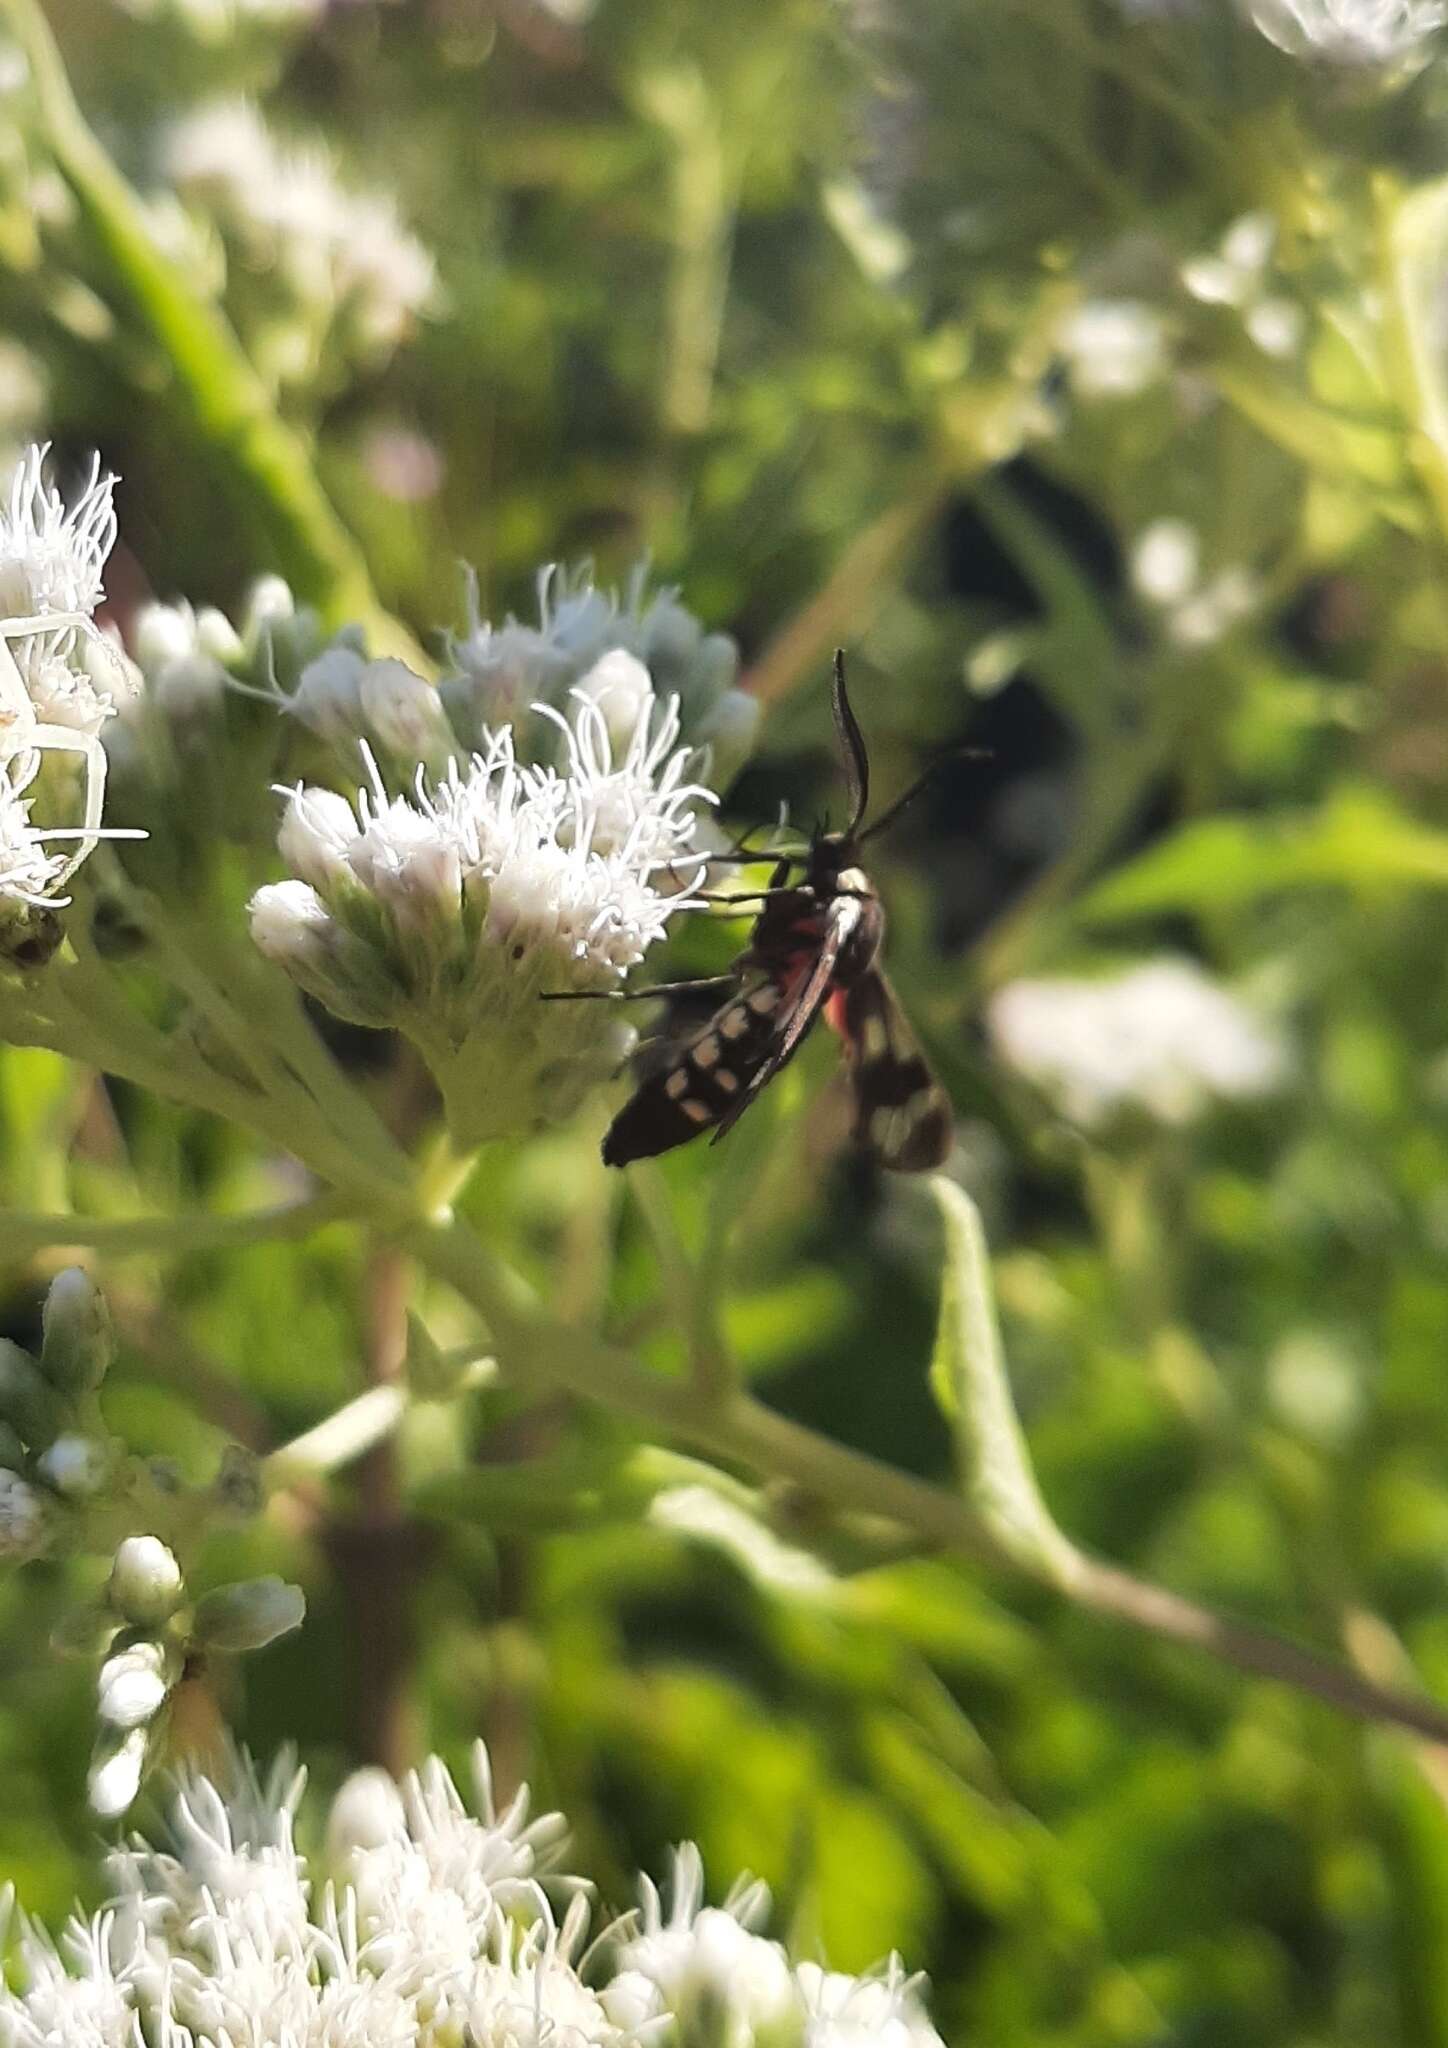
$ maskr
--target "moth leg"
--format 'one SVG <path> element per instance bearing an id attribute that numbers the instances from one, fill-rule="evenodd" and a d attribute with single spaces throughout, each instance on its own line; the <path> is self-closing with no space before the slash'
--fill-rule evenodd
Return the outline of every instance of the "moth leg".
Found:
<path id="1" fill-rule="evenodd" d="M 639 1000 L 732 987 L 737 982 L 733 973 L 654 985 L 639 989 L 541 992 L 539 999 L 545 1001 L 597 1000 L 623 1001 Z"/>

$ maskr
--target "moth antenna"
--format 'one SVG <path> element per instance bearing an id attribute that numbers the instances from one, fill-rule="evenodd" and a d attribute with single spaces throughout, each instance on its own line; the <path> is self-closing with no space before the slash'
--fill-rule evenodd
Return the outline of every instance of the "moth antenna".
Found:
<path id="1" fill-rule="evenodd" d="M 849 841 L 856 837 L 868 806 L 869 790 L 869 763 L 864 739 L 849 702 L 845 680 L 845 650 L 837 647 L 834 657 L 832 689 L 832 707 L 835 726 L 844 762 L 851 807 L 850 821 L 843 836 Z"/>

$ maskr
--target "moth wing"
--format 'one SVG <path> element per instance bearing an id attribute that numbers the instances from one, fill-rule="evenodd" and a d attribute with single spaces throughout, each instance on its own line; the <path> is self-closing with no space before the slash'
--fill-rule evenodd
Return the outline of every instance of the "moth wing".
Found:
<path id="1" fill-rule="evenodd" d="M 821 940 L 815 953 L 802 955 L 799 963 L 768 979 L 782 998 L 770 1019 L 771 1030 L 764 1056 L 720 1123 L 710 1142 L 719 1143 L 769 1082 L 793 1056 L 824 1005 L 841 948 L 859 922 L 862 907 L 858 897 L 840 896 L 829 902 Z"/>
<path id="2" fill-rule="evenodd" d="M 775 1031 L 775 1017 L 785 997 L 782 992 L 765 1005 L 752 1001 L 764 987 L 779 989 L 774 977 L 756 977 L 747 986 L 744 981 L 702 1024 L 696 1015 L 684 1021 L 677 1011 L 642 1051 L 646 1066 L 639 1084 L 614 1118 L 603 1140 L 604 1164 L 622 1167 L 637 1159 L 657 1156 L 686 1142 L 718 1124 L 740 1098 L 759 1064 L 768 1057 Z"/>
<path id="3" fill-rule="evenodd" d="M 949 1098 L 933 1074 L 887 980 L 878 969 L 871 969 L 846 989 L 830 1014 L 842 1037 L 855 1108 L 854 1137 L 888 1169 L 905 1172 L 929 1171 L 944 1164 L 953 1142 L 953 1112 Z"/>

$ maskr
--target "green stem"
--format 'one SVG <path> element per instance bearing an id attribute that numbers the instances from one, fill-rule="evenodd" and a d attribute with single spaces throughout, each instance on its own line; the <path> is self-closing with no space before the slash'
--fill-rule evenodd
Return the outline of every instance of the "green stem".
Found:
<path id="1" fill-rule="evenodd" d="M 0 1244 L 7 1258 L 21 1258 L 49 1248 L 84 1247 L 103 1252 L 109 1257 L 216 1250 L 306 1237 L 354 1213 L 345 1195 L 330 1193 L 306 1200 L 233 1215 L 187 1215 L 132 1217 L 104 1217 L 64 1214 L 40 1214 L 0 1210 Z"/>
<path id="2" fill-rule="evenodd" d="M 165 253 L 150 230 L 140 201 L 98 141 L 76 103 L 58 46 L 37 0 L 0 0 L 0 8 L 26 57 L 46 142 L 128 306 L 128 312 L 166 357 L 176 393 L 202 446 L 226 465 L 231 481 L 265 530 L 273 564 L 304 599 L 318 606 L 332 625 L 363 623 L 375 650 L 418 662 L 421 653 L 403 628 L 380 606 L 360 550 L 344 528 L 315 478 L 303 443 L 275 412 L 269 395 L 222 314 L 197 293 L 181 265 Z"/>
<path id="3" fill-rule="evenodd" d="M 702 1403 L 688 1381 L 657 1376 L 585 1331 L 552 1325 L 520 1308 L 499 1267 L 464 1223 L 443 1226 L 415 1225 L 406 1236 L 421 1264 L 451 1284 L 486 1319 L 506 1374 L 610 1406 L 657 1430 L 670 1431 L 708 1453 L 771 1477 L 791 1479 L 820 1501 L 852 1513 L 868 1510 L 898 1522 L 928 1544 L 1035 1583 L 1083 1608 L 1169 1642 L 1197 1648 L 1244 1672 L 1282 1682 L 1360 1719 L 1397 1725 L 1440 1742 L 1448 1741 L 1448 1707 L 1372 1681 L 1288 1639 L 1220 1615 L 1078 1551 L 1065 1537 L 1048 1549 L 1031 1548 L 991 1526 L 980 1506 L 814 1433 L 739 1393 L 721 1404 Z"/>

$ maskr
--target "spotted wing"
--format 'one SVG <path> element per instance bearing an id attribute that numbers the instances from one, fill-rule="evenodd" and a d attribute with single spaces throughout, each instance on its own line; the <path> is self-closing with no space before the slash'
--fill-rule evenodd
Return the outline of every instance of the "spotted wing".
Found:
<path id="1" fill-rule="evenodd" d="M 861 897 L 841 894 L 828 902 L 815 948 L 788 956 L 772 984 L 780 997 L 774 1012 L 774 1027 L 762 1059 L 719 1124 L 711 1142 L 718 1143 L 768 1083 L 794 1055 L 826 1002 L 839 954 L 859 924 L 865 911 Z"/>
<path id="2" fill-rule="evenodd" d="M 885 977 L 873 967 L 830 1002 L 829 1016 L 842 1038 L 855 1107 L 854 1137 L 888 1169 L 905 1172 L 928 1171 L 945 1163 L 953 1140 L 953 1116 L 950 1101 L 934 1077 Z"/>
<path id="3" fill-rule="evenodd" d="M 812 932 L 803 922 L 793 929 L 791 941 L 745 957 L 752 974 L 742 978 L 739 990 L 699 1029 L 673 1043 L 615 1118 L 603 1140 L 604 1163 L 619 1166 L 668 1151 L 709 1129 L 721 1138 L 797 1048 L 822 1007 L 839 951 L 860 913 L 857 899 L 840 897 L 830 904 Z"/>

